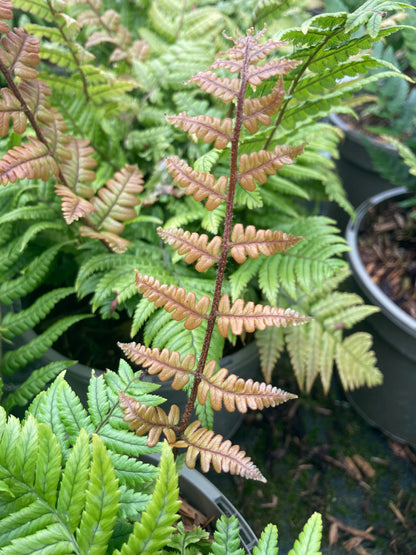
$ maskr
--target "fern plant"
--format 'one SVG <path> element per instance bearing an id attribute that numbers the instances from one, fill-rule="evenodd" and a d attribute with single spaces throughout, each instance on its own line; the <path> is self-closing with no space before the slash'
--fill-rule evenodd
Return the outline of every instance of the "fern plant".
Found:
<path id="1" fill-rule="evenodd" d="M 241 130 L 239 150 L 242 163 L 254 164 L 255 151 L 262 150 L 270 152 L 284 142 L 293 145 L 305 145 L 295 164 L 284 165 L 276 172 L 269 168 L 238 183 L 234 199 L 234 214 L 246 227 L 236 226 L 232 240 L 247 241 L 254 246 L 228 262 L 224 291 L 229 294 L 232 302 L 243 296 L 246 301 L 292 307 L 300 313 L 311 314 L 311 304 L 319 301 L 328 308 L 319 324 L 294 329 L 273 327 L 255 332 L 265 378 L 269 383 L 272 371 L 286 346 L 289 351 L 300 388 L 310 391 L 318 376 L 327 392 L 335 364 L 343 384 L 347 389 L 380 383 L 381 378 L 372 355 L 369 336 L 357 335 L 346 341 L 344 330 L 374 311 L 356 297 L 339 294 L 336 290 L 347 275 L 339 256 L 347 247 L 331 221 L 314 213 L 312 204 L 329 197 L 351 212 L 333 163 L 322 151 L 336 154 L 337 130 L 319 120 L 334 110 L 347 111 L 356 92 L 379 77 L 367 72 L 380 63 L 367 52 L 374 40 L 394 33 L 400 26 L 393 19 L 382 25 L 373 10 L 396 8 L 400 11 L 406 5 L 366 2 L 354 13 L 321 14 L 308 20 L 301 27 L 279 31 L 278 38 L 288 42 L 281 46 L 277 57 L 291 69 L 277 79 L 258 80 L 253 91 L 248 88 L 246 98 L 256 104 L 258 120 L 253 116 Z M 224 198 L 228 189 L 224 176 L 229 170 L 231 151 L 225 124 L 220 139 L 206 135 L 207 142 L 211 140 L 215 146 L 191 166 L 171 157 L 166 163 L 177 185 L 185 192 L 186 198 L 176 202 L 176 212 L 164 225 L 159 235 L 178 250 L 170 269 L 165 265 L 159 274 L 157 267 L 151 272 L 139 270 L 143 274 L 154 274 L 163 282 L 168 268 L 174 279 L 169 282 L 203 296 L 214 289 L 215 265 L 205 267 L 207 260 L 217 263 L 219 250 L 218 240 L 211 245 L 209 237 L 217 234 L 224 224 L 226 213 Z M 185 356 L 188 352 L 198 357 L 204 337 L 198 328 L 188 333 L 162 310 L 150 306 L 144 298 L 138 303 L 133 322 L 133 334 L 143 327 L 144 344 L 176 350 Z M 189 81 L 229 106 L 228 114 L 235 115 L 235 97 L 238 80 L 232 76 L 217 90 L 218 75 L 211 71 L 198 74 Z M 262 256 L 256 246 L 255 228 L 265 226 L 271 236 L 278 231 L 307 239 L 271 256 Z M 186 266 L 178 264 L 182 254 L 189 263 L 196 256 L 188 242 L 193 238 L 189 231 L 179 242 L 169 228 L 179 229 L 193 223 L 196 232 L 205 237 L 200 242 L 213 250 L 211 258 L 202 253 L 198 265 L 205 273 L 196 279 Z M 211 346 L 213 358 L 217 358 L 223 347 L 222 338 L 217 333 Z M 384 76 L 400 75 L 396 69 L 381 62 Z M 226 338 L 235 343 L 235 335 L 231 332 Z M 214 194 L 207 194 L 207 187 L 215 187 Z M 352 78 L 347 81 L 340 79 L 346 75 Z M 205 208 L 199 201 L 206 197 Z M 351 366 L 351 359 L 360 363 Z"/>
<path id="2" fill-rule="evenodd" d="M 0 553 L 5 554 L 42 552 L 76 554 L 91 552 L 96 554 L 161 553 L 166 546 L 170 552 L 182 553 L 187 545 L 201 546 L 200 553 L 242 553 L 238 533 L 238 522 L 235 517 L 218 519 L 213 544 L 205 541 L 208 533 L 198 527 L 186 533 L 177 522 L 180 505 L 177 470 L 172 453 L 166 442 L 152 450 L 162 450 L 158 468 L 139 460 L 142 454 L 151 452 L 144 439 L 130 433 L 118 402 L 120 391 L 153 406 L 163 400 L 152 393 L 157 386 L 140 381 L 140 372 L 135 374 L 126 362 L 121 361 L 118 373 L 108 370 L 105 375 L 91 377 L 88 392 L 88 407 L 84 408 L 61 374 L 47 390 L 38 395 L 30 407 L 24 420 L 20 421 L 0 407 Z M 295 545 L 295 550 L 308 548 L 308 553 L 318 553 L 322 529 L 321 516 L 315 513 L 309 520 Z M 253 553 L 277 553 L 277 528 L 271 524 L 266 527 Z"/>

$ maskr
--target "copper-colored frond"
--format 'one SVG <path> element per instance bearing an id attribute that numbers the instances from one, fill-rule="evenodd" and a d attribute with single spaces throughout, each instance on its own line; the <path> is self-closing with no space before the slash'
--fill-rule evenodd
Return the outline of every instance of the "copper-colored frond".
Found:
<path id="1" fill-rule="evenodd" d="M 114 252 L 118 254 L 122 254 L 127 248 L 131 244 L 128 240 L 114 233 L 105 231 L 96 231 L 92 228 L 87 226 L 80 226 L 79 230 L 82 236 L 100 240 L 101 241 L 108 245 L 109 248 Z"/>
<path id="2" fill-rule="evenodd" d="M 238 94 L 240 88 L 241 82 L 239 78 L 225 78 L 219 77 L 216 73 L 209 71 L 201 72 L 192 77 L 188 82 L 196 82 L 201 89 L 211 94 L 215 97 L 220 98 L 225 102 L 228 102 L 234 99 Z"/>
<path id="3" fill-rule="evenodd" d="M 12 91 L 7 88 L 1 88 L 1 94 L 2 98 L 0 101 L 0 136 L 3 137 L 7 135 L 9 131 L 9 125 L 11 119 L 12 121 L 13 129 L 15 133 L 21 134 L 25 132 L 27 125 L 27 120 L 21 104 Z"/>
<path id="4" fill-rule="evenodd" d="M 161 381 L 165 381 L 173 377 L 175 378 L 172 384 L 173 389 L 182 389 L 189 380 L 189 376 L 193 374 L 193 370 L 195 366 L 195 357 L 191 354 L 187 354 L 181 362 L 180 358 L 180 354 L 176 351 L 171 352 L 167 349 L 160 350 L 156 348 L 152 349 L 140 344 L 134 342 L 128 343 L 120 343 L 119 341 L 118 345 L 127 357 L 130 360 L 136 364 L 148 369 L 149 374 L 157 374 Z"/>
<path id="5" fill-rule="evenodd" d="M 250 225 L 245 228 L 242 224 L 236 224 L 233 229 L 231 237 L 232 244 L 230 253 L 236 262 L 241 264 L 245 261 L 247 256 L 251 258 L 257 258 L 260 253 L 265 256 L 269 256 L 278 252 L 284 251 L 298 243 L 304 237 L 287 234 L 281 231 L 263 230 L 257 230 L 254 226 Z"/>
<path id="6" fill-rule="evenodd" d="M 201 115 L 194 117 L 188 116 L 186 112 L 183 112 L 177 115 L 166 116 L 167 121 L 187 132 L 190 134 L 194 134 L 199 138 L 203 139 L 204 143 L 210 143 L 215 140 L 214 147 L 218 149 L 224 149 L 231 139 L 233 128 L 233 120 L 229 118 L 222 119 L 217 117 Z"/>
<path id="7" fill-rule="evenodd" d="M 286 145 L 280 146 L 276 146 L 274 151 L 268 151 L 262 150 L 249 154 L 243 154 L 240 159 L 239 166 L 239 173 L 238 178 L 242 187 L 249 191 L 255 190 L 255 180 L 262 184 L 267 181 L 267 175 L 274 175 L 278 169 L 282 168 L 284 164 L 292 164 L 295 157 L 302 153 L 305 145 L 303 144 L 295 147 Z"/>
<path id="8" fill-rule="evenodd" d="M 280 75 L 288 73 L 301 63 L 301 62 L 295 60 L 285 59 L 280 60 L 275 60 L 266 63 L 262 66 L 258 66 L 254 65 L 248 68 L 248 80 L 251 85 L 256 86 L 260 85 L 262 81 L 276 75 Z"/>
<path id="9" fill-rule="evenodd" d="M 262 382 L 256 382 L 251 379 L 245 380 L 234 374 L 229 374 L 227 369 L 223 368 L 215 372 L 216 361 L 211 361 L 205 365 L 203 379 L 198 388 L 198 400 L 201 404 L 205 404 L 209 392 L 210 403 L 213 409 L 218 411 L 222 409 L 222 403 L 228 411 L 233 412 L 236 407 L 239 412 L 243 413 L 247 412 L 247 409 L 260 410 L 267 407 L 274 407 L 298 396 L 286 392 L 269 384 Z"/>
<path id="10" fill-rule="evenodd" d="M 46 145 L 34 138 L 28 137 L 29 142 L 13 148 L 0 160 L 0 183 L 5 185 L 9 182 L 14 182 L 18 179 L 39 179 L 46 181 L 50 178 L 51 174 L 57 178 L 58 172 L 58 167 L 55 160 L 50 154 Z"/>
<path id="11" fill-rule="evenodd" d="M 10 20 L 13 18 L 13 4 L 7 0 L 0 0 L 0 17 L 1 19 Z M 8 24 L 4 21 L 0 21 L 0 33 L 4 33 L 5 34 L 9 32 L 10 28 Z"/>
<path id="12" fill-rule="evenodd" d="M 220 250 L 222 242 L 222 238 L 216 235 L 210 242 L 208 236 L 205 234 L 192 233 L 181 229 L 164 229 L 158 226 L 157 231 L 164 241 L 172 246 L 181 255 L 185 255 L 185 261 L 190 264 L 197 260 L 197 263 L 195 267 L 197 271 L 201 272 L 205 271 L 218 261 L 218 254 Z"/>
<path id="13" fill-rule="evenodd" d="M 137 195 L 143 190 L 143 181 L 142 174 L 135 165 L 126 165 L 123 169 L 115 173 L 113 178 L 108 181 L 105 186 L 101 187 L 91 201 L 96 209 L 96 213 L 90 219 L 92 225 L 97 229 L 102 229 L 110 233 L 119 234 L 124 230 L 124 221 L 132 220 L 137 215 L 134 207 L 141 202 Z"/>
<path id="14" fill-rule="evenodd" d="M 97 164 L 96 160 L 92 157 L 94 150 L 90 145 L 88 140 L 84 140 L 72 138 L 66 148 L 71 154 L 70 158 L 61 162 L 61 170 L 67 184 L 74 193 L 82 195 L 85 198 L 91 198 L 94 194 L 94 190 L 91 186 L 86 186 L 85 183 L 94 181 L 95 177 L 95 173 L 93 170 Z"/>
<path id="15" fill-rule="evenodd" d="M 147 443 L 149 447 L 155 446 L 158 442 L 161 434 L 163 432 L 169 443 L 174 444 L 176 440 L 176 435 L 173 428 L 178 424 L 180 415 L 179 409 L 176 405 L 172 405 L 169 414 L 159 407 L 147 406 L 120 391 L 119 398 L 120 405 L 124 412 L 124 420 L 129 423 L 130 429 L 134 430 L 139 437 L 147 433 Z"/>
<path id="16" fill-rule="evenodd" d="M 203 472 L 209 471 L 211 464 L 215 470 L 219 473 L 223 471 L 246 478 L 266 482 L 265 478 L 244 451 L 242 451 L 238 445 L 233 445 L 229 440 L 223 441 L 223 436 L 219 435 L 214 435 L 213 431 L 204 428 L 200 428 L 200 421 L 195 421 L 185 431 L 183 440 L 177 443 L 179 447 L 187 447 L 185 463 L 190 468 L 194 468 L 198 454 L 200 457 L 200 464 Z"/>
<path id="17" fill-rule="evenodd" d="M 87 214 L 95 211 L 95 207 L 91 203 L 74 193 L 72 190 L 65 186 L 59 184 L 55 186 L 55 191 L 58 196 L 61 196 L 61 206 L 65 221 L 68 225 L 75 221 L 76 221 L 83 217 Z"/>
<path id="18" fill-rule="evenodd" d="M 222 176 L 216 181 L 214 175 L 196 171 L 176 156 L 167 158 L 166 163 L 167 169 L 172 175 L 175 182 L 185 189 L 185 193 L 192 196 L 197 201 L 207 199 L 205 206 L 208 210 L 212 210 L 219 206 L 226 197 L 224 193 L 227 186 L 227 178 Z"/>
<path id="19" fill-rule="evenodd" d="M 235 335 L 241 335 L 244 329 L 248 332 L 253 332 L 257 329 L 262 330 L 270 326 L 286 327 L 305 323 L 313 319 L 302 315 L 290 308 L 286 309 L 258 304 L 256 305 L 250 301 L 246 305 L 242 299 L 237 299 L 230 308 L 230 298 L 226 294 L 221 297 L 218 312 L 218 319 L 217 323 L 220 333 L 224 337 L 228 337 L 229 326 Z"/>
<path id="20" fill-rule="evenodd" d="M 37 76 L 37 72 L 34 68 L 40 63 L 39 50 L 39 39 L 30 35 L 23 29 L 16 28 L 5 36 L 3 36 L 0 42 L 3 49 L 0 49 L 0 59 L 7 68 L 15 73 L 15 75 L 23 79 L 35 79 Z"/>
<path id="21" fill-rule="evenodd" d="M 184 327 L 189 330 L 199 327 L 204 319 L 207 319 L 207 314 L 211 300 L 208 296 L 204 296 L 197 302 L 196 295 L 192 292 L 187 293 L 183 288 L 179 288 L 175 285 L 170 285 L 162 284 L 156 279 L 151 276 L 143 275 L 136 270 L 136 285 L 142 295 L 152 302 L 158 307 L 163 307 L 167 312 L 172 313 L 172 318 L 178 321 L 185 319 Z"/>
<path id="22" fill-rule="evenodd" d="M 276 114 L 280 109 L 285 93 L 282 79 L 280 79 L 269 95 L 257 98 L 247 99 L 244 100 L 244 117 L 243 122 L 245 127 L 253 134 L 258 131 L 258 123 L 265 125 L 270 125 L 271 121 L 271 115 Z"/>

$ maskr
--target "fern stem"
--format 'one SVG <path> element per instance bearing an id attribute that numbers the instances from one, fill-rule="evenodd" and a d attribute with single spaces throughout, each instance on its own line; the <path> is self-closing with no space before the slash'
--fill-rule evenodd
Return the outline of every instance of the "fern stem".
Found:
<path id="1" fill-rule="evenodd" d="M 88 90 L 88 86 L 86 76 L 81 68 L 81 64 L 74 48 L 73 47 L 72 42 L 67 36 L 64 29 L 64 24 L 60 24 L 58 17 L 59 13 L 55 10 L 50 1 L 51 0 L 47 0 L 48 5 L 51 13 L 54 18 L 54 21 L 66 44 L 78 69 L 81 78 L 84 94 L 87 101 L 91 100 Z"/>
<path id="2" fill-rule="evenodd" d="M 292 82 L 287 93 L 286 98 L 281 107 L 277 118 L 272 130 L 267 139 L 265 143 L 263 148 L 267 150 L 286 112 L 286 110 L 290 102 L 298 84 L 300 80 L 317 54 L 322 50 L 330 39 L 343 30 L 340 26 L 335 31 L 329 35 L 323 40 L 321 45 L 314 50 L 310 55 L 305 62 L 297 75 Z"/>
<path id="3" fill-rule="evenodd" d="M 183 0 L 178 27 L 175 36 L 175 41 L 176 43 L 179 39 L 181 31 L 183 26 L 184 20 L 185 11 L 186 11 L 187 0 Z"/>
<path id="4" fill-rule="evenodd" d="M 230 247 L 230 240 L 232 225 L 235 192 L 238 178 L 238 164 L 239 142 L 243 120 L 243 105 L 248 81 L 249 53 L 250 43 L 249 39 L 251 36 L 249 33 L 245 48 L 244 63 L 241 73 L 241 78 L 240 89 L 238 94 L 233 134 L 231 141 L 231 149 L 229 179 L 229 183 L 226 202 L 226 210 L 222 238 L 222 248 L 218 263 L 214 292 L 210 312 L 207 319 L 207 326 L 202 347 L 194 377 L 191 393 L 178 429 L 178 435 L 181 436 L 184 432 L 189 423 L 196 400 L 198 387 L 201 382 L 204 368 L 206 363 L 214 329 L 216 323 L 227 261 Z"/>
<path id="5" fill-rule="evenodd" d="M 63 185 L 68 186 L 68 184 L 61 170 L 59 162 L 56 158 L 55 152 L 52 150 L 37 121 L 35 115 L 31 110 L 14 82 L 9 70 L 0 59 L 0 71 L 4 76 L 9 87 L 21 105 L 22 109 L 36 134 L 37 138 L 46 146 L 48 155 L 55 159 L 57 163 L 59 179 Z"/>

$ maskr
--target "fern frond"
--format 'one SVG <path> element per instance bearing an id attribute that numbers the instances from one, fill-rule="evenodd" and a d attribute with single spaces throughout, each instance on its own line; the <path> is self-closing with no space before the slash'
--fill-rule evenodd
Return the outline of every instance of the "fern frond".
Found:
<path id="1" fill-rule="evenodd" d="M 177 351 L 170 352 L 167 348 L 161 351 L 157 348 L 151 349 L 143 345 L 134 342 L 130 343 L 117 343 L 129 360 L 148 369 L 149 374 L 158 374 L 159 380 L 164 381 L 174 377 L 172 384 L 173 389 L 182 389 L 189 380 L 190 375 L 193 375 L 193 371 L 195 367 L 195 356 L 191 354 L 187 354 L 181 362 L 180 355 Z"/>
<path id="2" fill-rule="evenodd" d="M 226 294 L 221 297 L 218 312 L 218 319 L 217 324 L 221 334 L 224 337 L 228 337 L 229 326 L 235 335 L 241 335 L 244 329 L 248 332 L 254 332 L 256 329 L 263 330 L 268 326 L 280 326 L 285 327 L 290 326 L 294 326 L 308 322 L 311 318 L 303 316 L 292 309 L 286 309 L 260 305 L 256 305 L 251 301 L 245 304 L 242 299 L 237 299 L 230 308 L 230 297 Z"/>
<path id="3" fill-rule="evenodd" d="M 0 4 L 0 18 L 6 20 L 11 20 L 13 17 L 13 4 L 7 0 L 2 0 Z M 0 33 L 6 34 L 10 31 L 10 27 L 9 26 L 5 21 L 1 21 L 0 24 Z"/>
<path id="4" fill-rule="evenodd" d="M 270 327 L 262 331 L 256 331 L 255 336 L 256 344 L 259 353 L 261 370 L 266 383 L 271 383 L 273 371 L 279 358 L 285 347 L 284 337 L 282 328 Z"/>
<path id="5" fill-rule="evenodd" d="M 18 134 L 23 134 L 27 127 L 27 120 L 20 102 L 9 88 L 2 88 L 1 91 L 2 100 L 0 102 L 0 136 L 3 137 L 7 135 L 9 131 L 9 123 L 11 118 L 14 132 Z"/>
<path id="6" fill-rule="evenodd" d="M 147 506 L 140 521 L 135 523 L 133 531 L 128 540 L 123 546 L 120 551 L 116 550 L 114 555 L 134 555 L 138 553 L 145 555 L 153 555 L 166 545 L 173 531 L 173 524 L 178 520 L 178 516 L 177 512 L 180 506 L 178 483 L 178 478 L 172 452 L 166 443 L 162 447 L 161 459 L 159 465 L 159 472 L 154 489 L 152 497 Z"/>
<path id="7" fill-rule="evenodd" d="M 105 231 L 96 231 L 90 227 L 86 226 L 80 226 L 79 230 L 82 237 L 88 237 L 97 239 L 107 244 L 112 251 L 116 253 L 124 253 L 127 248 L 130 244 L 130 241 L 121 237 L 117 234 Z"/>
<path id="8" fill-rule="evenodd" d="M 7 154 L 0 160 L 0 181 L 4 186 L 9 182 L 14 182 L 25 178 L 32 179 L 39 179 L 46 181 L 50 178 L 51 174 L 56 178 L 59 173 L 58 165 L 45 144 L 34 138 L 28 137 L 28 142 L 9 150 Z"/>
<path id="9" fill-rule="evenodd" d="M 124 420 L 129 423 L 129 428 L 135 431 L 138 436 L 147 434 L 147 443 L 149 447 L 153 447 L 159 442 L 160 436 L 163 432 L 170 445 L 174 444 L 176 440 L 176 434 L 173 428 L 179 424 L 180 413 L 177 405 L 172 404 L 168 415 L 164 410 L 159 407 L 148 406 L 120 392 L 120 405 L 124 412 Z"/>
<path id="10" fill-rule="evenodd" d="M 290 550 L 289 555 L 320 555 L 321 551 L 320 550 L 322 535 L 322 518 L 320 514 L 315 512 L 308 520 L 298 538 L 295 542 L 293 549 Z"/>
<path id="11" fill-rule="evenodd" d="M 224 149 L 231 140 L 233 128 L 233 120 L 230 118 L 221 119 L 217 117 L 203 115 L 194 117 L 190 116 L 184 111 L 177 115 L 166 116 L 167 121 L 192 135 L 193 134 L 198 138 L 202 138 L 205 143 L 210 143 L 215 140 L 214 147 L 220 150 Z"/>
<path id="12" fill-rule="evenodd" d="M 72 138 L 66 146 L 67 150 L 71 153 L 70 157 L 62 161 L 60 165 L 62 173 L 65 179 L 66 185 L 75 193 L 87 199 L 93 196 L 94 192 L 93 188 L 84 184 L 94 181 L 96 176 L 93 170 L 97 164 L 96 160 L 92 156 L 94 149 L 90 145 L 88 140 L 74 139 Z"/>
<path id="13" fill-rule="evenodd" d="M 92 435 L 91 465 L 88 488 L 87 486 L 85 506 L 76 534 L 81 552 L 92 552 L 104 555 L 107 551 L 108 542 L 112 534 L 118 509 L 118 502 L 120 495 L 118 484 L 110 458 L 103 443 L 97 435 Z"/>
<path id="14" fill-rule="evenodd" d="M 216 521 L 216 529 L 214 533 L 214 540 L 211 547 L 213 554 L 223 554 L 227 553 L 230 555 L 245 555 L 245 551 L 241 547 L 241 540 L 239 534 L 239 522 L 235 515 L 231 515 L 228 519 L 225 515 L 223 515 Z M 268 555 L 272 555 L 270 551 Z"/>
<path id="15" fill-rule="evenodd" d="M 136 216 L 136 212 L 133 207 L 141 202 L 137 196 L 143 189 L 142 185 L 143 181 L 142 173 L 138 170 L 137 166 L 126 165 L 123 169 L 115 173 L 112 179 L 109 180 L 104 187 L 100 187 L 96 196 L 93 197 L 89 200 L 96 210 L 88 219 L 95 228 L 118 234 L 124 230 L 124 225 L 120 222 L 131 220 Z"/>
<path id="16" fill-rule="evenodd" d="M 157 230 L 161 238 L 181 255 L 185 255 L 184 260 L 189 264 L 197 261 L 195 268 L 198 272 L 203 272 L 210 268 L 219 259 L 218 255 L 220 251 L 222 242 L 221 237 L 216 236 L 209 241 L 209 237 L 205 234 L 190 233 L 181 229 L 164 229 L 160 227 Z"/>
<path id="17" fill-rule="evenodd" d="M 294 236 L 280 231 L 264 230 L 258 230 L 253 226 L 247 226 L 245 229 L 242 224 L 236 224 L 233 229 L 231 236 L 231 248 L 230 255 L 240 264 L 244 263 L 248 255 L 251 258 L 257 258 L 259 254 L 269 256 L 278 252 L 284 251 L 304 239 L 304 237 Z"/>
<path id="18" fill-rule="evenodd" d="M 62 211 L 65 220 L 68 225 L 86 216 L 86 215 L 96 211 L 95 206 L 87 200 L 79 196 L 66 186 L 62 185 L 55 185 L 55 193 L 62 198 Z"/>
<path id="19" fill-rule="evenodd" d="M 345 390 L 352 390 L 358 387 L 365 385 L 370 387 L 381 384 L 383 379 L 382 373 L 378 370 L 375 353 L 371 351 L 372 339 L 371 335 L 363 332 L 358 332 L 345 338 L 341 344 L 337 344 L 336 351 L 336 359 L 341 381 Z"/>
<path id="20" fill-rule="evenodd" d="M 242 187 L 252 192 L 256 187 L 255 180 L 262 184 L 266 183 L 267 179 L 267 175 L 274 175 L 278 169 L 282 168 L 284 164 L 292 164 L 294 159 L 302 153 L 305 145 L 303 144 L 296 147 L 288 146 L 276 146 L 274 152 L 262 150 L 248 154 L 242 154 L 240 158 L 238 178 Z"/>
<path id="21" fill-rule="evenodd" d="M 51 325 L 46 331 L 38 335 L 29 342 L 14 350 L 5 353 L 3 359 L 3 371 L 5 375 L 10 375 L 15 371 L 29 363 L 31 361 L 42 356 L 46 351 L 56 340 L 63 333 L 72 325 L 90 315 L 74 315 L 65 317 Z"/>
<path id="22" fill-rule="evenodd" d="M 227 369 L 221 367 L 216 373 L 215 369 L 216 365 L 216 361 L 210 361 L 205 366 L 202 381 L 198 388 L 198 400 L 201 404 L 205 404 L 209 393 L 210 403 L 213 409 L 219 411 L 222 407 L 222 402 L 229 412 L 233 412 L 236 407 L 239 412 L 244 413 L 249 409 L 256 409 L 261 410 L 266 407 L 275 406 L 297 397 L 295 395 L 288 393 L 269 384 L 256 382 L 251 379 L 245 380 L 233 374 L 229 374 Z"/>
<path id="23" fill-rule="evenodd" d="M 189 330 L 193 329 L 201 325 L 202 321 L 206 319 L 210 301 L 209 296 L 203 296 L 200 300 L 196 301 L 196 296 L 194 292 L 187 293 L 183 288 L 179 288 L 175 285 L 170 285 L 162 284 L 157 280 L 150 276 L 142 275 L 136 270 L 136 285 L 138 289 L 148 300 L 152 302 L 158 307 L 162 306 L 168 312 L 172 313 L 172 318 L 179 321 L 185 319 L 185 328 Z"/>
<path id="24" fill-rule="evenodd" d="M 194 468 L 198 454 L 200 457 L 200 464 L 203 472 L 208 472 L 212 463 L 213 468 L 218 472 L 224 471 L 250 479 L 266 482 L 265 478 L 244 451 L 240 450 L 239 446 L 230 444 L 232 443 L 228 440 L 223 441 L 222 435 L 214 435 L 214 432 L 200 427 L 200 421 L 195 421 L 187 427 L 184 433 L 184 439 L 177 441 L 177 447 L 187 447 L 186 458 L 186 465 L 190 468 Z"/>
<path id="25" fill-rule="evenodd" d="M 239 78 L 225 78 L 219 77 L 216 73 L 209 71 L 200 72 L 187 81 L 190 83 L 196 82 L 201 89 L 211 94 L 217 98 L 221 98 L 224 102 L 228 102 L 237 97 L 241 83 Z"/>
<path id="26" fill-rule="evenodd" d="M 173 175 L 174 181 L 184 188 L 187 195 L 192 195 L 197 202 L 207 198 L 205 206 L 208 210 L 212 210 L 219 206 L 225 198 L 225 193 L 227 185 L 227 177 L 221 176 L 218 180 L 211 174 L 194 170 L 183 161 L 176 156 L 166 159 L 166 165 L 169 172 Z"/>
<path id="27" fill-rule="evenodd" d="M 39 39 L 31 36 L 24 29 L 16 28 L 5 36 L 3 36 L 0 42 L 2 47 L 0 50 L 0 62 L 21 79 L 36 79 L 37 71 L 33 68 L 40 64 L 40 58 L 38 54 L 39 50 Z"/>
<path id="28" fill-rule="evenodd" d="M 258 131 L 258 122 L 266 126 L 271 124 L 271 115 L 276 114 L 280 108 L 284 99 L 285 93 L 282 79 L 280 79 L 269 95 L 261 97 L 256 97 L 251 99 L 247 98 L 244 101 L 243 111 L 244 115 L 243 122 L 248 131 L 253 134 Z"/>

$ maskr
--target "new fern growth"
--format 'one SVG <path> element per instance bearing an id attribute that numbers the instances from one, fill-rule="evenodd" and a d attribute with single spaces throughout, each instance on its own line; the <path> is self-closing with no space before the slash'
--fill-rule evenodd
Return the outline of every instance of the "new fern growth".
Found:
<path id="1" fill-rule="evenodd" d="M 216 373 L 216 360 L 209 360 L 209 351 L 216 330 L 225 339 L 231 331 L 235 336 L 272 326 L 283 327 L 304 324 L 311 319 L 290 308 L 280 308 L 247 302 L 240 298 L 231 303 L 229 295 L 222 292 L 229 258 L 240 264 L 244 263 L 247 257 L 269 256 L 292 247 L 303 238 L 269 230 L 258 230 L 251 226 L 245 229 L 241 223 L 233 223 L 236 186 L 252 191 L 256 181 L 262 183 L 285 164 L 290 164 L 303 151 L 303 146 L 276 146 L 273 151 L 260 150 L 249 155 L 240 152 L 242 126 L 252 133 L 256 132 L 259 123 L 270 124 L 270 114 L 277 113 L 284 94 L 279 77 L 274 91 L 265 97 L 248 98 L 248 88 L 260 85 L 264 80 L 287 73 L 297 65 L 297 61 L 276 59 L 265 62 L 268 53 L 282 46 L 282 42 L 271 40 L 261 42 L 265 30 L 256 34 L 251 29 L 245 37 L 233 39 L 234 46 L 221 54 L 208 71 L 200 73 L 194 78 L 201 88 L 226 102 L 235 100 L 235 117 L 222 119 L 205 115 L 192 117 L 185 112 L 166 118 L 169 122 L 221 150 L 231 143 L 229 173 L 218 177 L 194 170 L 175 156 L 168 159 L 167 166 L 175 181 L 197 200 L 206 200 L 205 208 L 210 211 L 224 202 L 225 214 L 222 234 L 208 241 L 208 236 L 177 229 L 159 230 L 160 236 L 190 262 L 197 262 L 196 269 L 201 273 L 216 264 L 216 278 L 212 296 L 205 295 L 198 299 L 194 292 L 186 292 L 184 288 L 161 283 L 157 278 L 136 272 L 136 285 L 141 294 L 158 307 L 163 307 L 175 321 L 184 321 L 185 329 L 192 330 L 204 326 L 204 337 L 201 350 L 197 357 L 190 353 L 181 360 L 179 352 L 147 348 L 137 343 L 119 344 L 127 357 L 165 380 L 174 376 L 173 388 L 183 388 L 190 379 L 192 384 L 188 403 L 182 416 L 174 404 L 168 414 L 161 409 L 151 409 L 123 394 L 120 401 L 125 410 L 125 417 L 138 434 L 148 433 L 148 444 L 156 444 L 162 431 L 173 448 L 186 448 L 186 464 L 192 468 L 199 454 L 202 468 L 206 472 L 212 464 L 217 471 L 223 470 L 264 481 L 264 477 L 239 448 L 203 427 L 199 421 L 189 423 L 196 400 L 204 406 L 209 396 L 213 409 L 218 410 L 224 405 L 230 411 L 275 406 L 295 397 L 272 386 L 238 378 L 223 368 Z M 231 79 L 213 71 L 227 69 L 239 76 Z"/>

